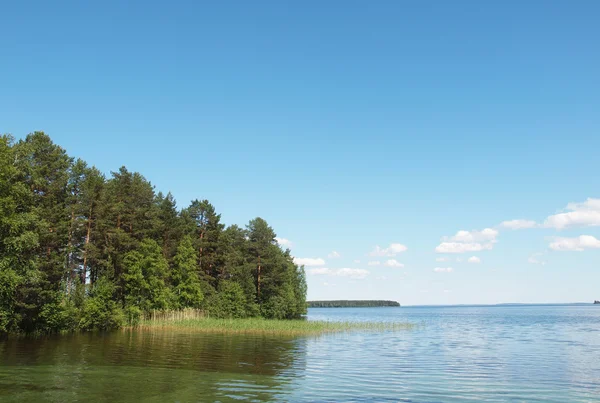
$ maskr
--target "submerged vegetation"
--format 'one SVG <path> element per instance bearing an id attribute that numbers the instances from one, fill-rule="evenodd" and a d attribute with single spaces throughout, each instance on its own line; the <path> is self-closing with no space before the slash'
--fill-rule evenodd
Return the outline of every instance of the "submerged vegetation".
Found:
<path id="1" fill-rule="evenodd" d="M 354 307 L 399 307 L 400 305 L 397 301 L 383 300 L 329 300 L 327 301 L 307 301 L 308 307 L 317 308 L 331 308 Z"/>
<path id="2" fill-rule="evenodd" d="M 301 317 L 306 311 L 306 285 L 304 269 L 295 265 L 289 251 L 279 246 L 273 229 L 261 218 L 252 219 L 245 228 L 224 225 L 214 206 L 206 200 L 195 200 L 180 210 L 171 194 L 156 193 L 153 185 L 140 174 L 122 167 L 107 178 L 99 170 L 71 157 L 42 132 L 36 132 L 17 142 L 8 135 L 0 136 L 0 333 L 46 333 L 76 330 L 101 330 L 142 323 L 151 312 L 192 308 L 214 318 L 249 318 L 292 319 Z"/>

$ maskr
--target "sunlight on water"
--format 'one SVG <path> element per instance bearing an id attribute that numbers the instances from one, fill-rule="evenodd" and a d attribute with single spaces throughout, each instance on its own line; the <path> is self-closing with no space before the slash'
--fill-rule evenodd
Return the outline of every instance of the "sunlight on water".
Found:
<path id="1" fill-rule="evenodd" d="M 514 307 L 363 308 L 357 309 L 311 309 L 309 319 L 341 320 L 404 321 L 418 324 L 414 329 L 379 333 L 365 332 L 334 334 L 315 337 L 280 338 L 258 336 L 190 334 L 167 332 L 116 332 L 105 335 L 84 334 L 31 340 L 12 340 L 0 342 L 0 402 L 43 401 L 68 402 L 81 401 L 181 402 L 194 401 L 329 401 L 450 402 L 477 401 L 600 402 L 600 306 L 519 306 Z"/>

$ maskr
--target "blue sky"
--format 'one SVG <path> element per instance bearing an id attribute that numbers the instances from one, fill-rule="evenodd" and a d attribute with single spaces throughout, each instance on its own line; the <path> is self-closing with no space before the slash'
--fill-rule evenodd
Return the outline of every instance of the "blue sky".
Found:
<path id="1" fill-rule="evenodd" d="M 600 298 L 600 102 L 600 3 L 596 1 L 302 1 L 260 1 L 182 2 L 1 2 L 0 7 L 0 131 L 21 137 L 34 130 L 45 130 L 58 144 L 107 173 L 122 165 L 141 172 L 160 190 L 173 192 L 181 207 L 196 197 L 212 200 L 227 224 L 243 224 L 257 215 L 265 218 L 290 245 L 295 256 L 308 264 L 309 298 L 386 298 L 409 304 L 588 301 Z M 501 223 L 511 220 L 529 220 L 511 224 L 532 228 L 511 229 Z"/>

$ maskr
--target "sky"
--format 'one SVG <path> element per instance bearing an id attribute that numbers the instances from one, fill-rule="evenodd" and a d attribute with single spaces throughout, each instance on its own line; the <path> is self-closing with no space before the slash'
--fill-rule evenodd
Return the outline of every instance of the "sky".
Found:
<path id="1" fill-rule="evenodd" d="M 589 302 L 600 297 L 600 1 L 383 1 L 148 1 L 38 1 L 0 2 L 0 131 L 20 138 L 38 129 L 46 132 L 72 156 L 80 157 L 108 174 L 123 165 L 146 176 L 161 192 L 171 191 L 182 208 L 195 198 L 210 199 L 226 224 L 243 225 L 256 216 L 266 219 L 307 272 L 309 299 L 393 299 L 404 305 L 530 302 Z"/>

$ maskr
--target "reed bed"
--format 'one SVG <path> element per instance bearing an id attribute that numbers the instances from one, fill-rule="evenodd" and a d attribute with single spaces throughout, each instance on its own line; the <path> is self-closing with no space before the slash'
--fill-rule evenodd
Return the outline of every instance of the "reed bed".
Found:
<path id="1" fill-rule="evenodd" d="M 258 318 L 236 319 L 224 319 L 210 318 L 200 313 L 193 314 L 189 313 L 168 313 L 160 314 L 156 313 L 141 322 L 137 328 L 144 330 L 159 329 L 205 333 L 242 334 L 256 334 L 290 336 L 315 335 L 330 333 L 349 332 L 379 332 L 405 330 L 412 328 L 413 324 L 393 322 L 312 321 L 306 320 L 273 320 Z"/>

